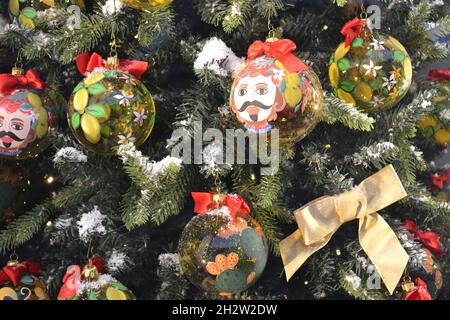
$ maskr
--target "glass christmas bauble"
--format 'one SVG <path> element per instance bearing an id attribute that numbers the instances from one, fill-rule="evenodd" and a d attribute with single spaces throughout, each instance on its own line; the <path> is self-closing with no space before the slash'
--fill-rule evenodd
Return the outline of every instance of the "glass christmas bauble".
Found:
<path id="1" fill-rule="evenodd" d="M 37 269 L 28 262 L 19 263 L 18 261 L 11 260 L 0 272 L 0 300 L 50 300 L 43 282 L 38 276 L 40 271 L 39 268 Z"/>
<path id="2" fill-rule="evenodd" d="M 117 69 L 97 68 L 92 73 L 76 86 L 70 99 L 68 117 L 69 124 L 77 140 L 88 150 L 102 154 L 114 154 L 114 147 L 130 142 L 138 146 L 142 145 L 148 138 L 154 126 L 156 110 L 152 96 L 147 88 L 135 77 L 129 73 Z"/>
<path id="3" fill-rule="evenodd" d="M 89 260 L 88 264 L 82 267 L 79 265 L 73 265 L 68 268 L 66 274 L 63 279 L 63 284 L 59 292 L 57 299 L 60 300 L 136 300 L 136 298 L 132 292 L 119 281 L 109 274 L 105 273 L 105 264 L 102 258 L 97 256 Z"/>
<path id="4" fill-rule="evenodd" d="M 329 78 L 335 94 L 339 98 L 344 102 L 349 103 L 366 112 L 375 112 L 390 108 L 397 104 L 407 93 L 412 83 L 412 67 L 410 58 L 404 46 L 397 40 L 391 36 L 382 33 L 362 31 L 348 46 L 343 41 L 331 56 L 329 70 Z"/>
<path id="5" fill-rule="evenodd" d="M 273 129 L 279 129 L 280 142 L 296 143 L 305 137 L 317 125 L 323 106 L 323 94 L 320 82 L 315 72 L 305 65 L 303 71 L 292 72 L 280 61 L 268 55 L 262 55 L 248 62 L 237 71 L 231 90 L 230 99 L 230 105 L 239 122 L 243 123 L 245 128 L 249 131 L 258 134 L 269 132 Z"/>
<path id="6" fill-rule="evenodd" d="M 4 96 L 0 96 L 0 158 L 13 159 L 23 159 L 33 157 L 40 153 L 48 147 L 49 143 L 49 132 L 54 126 L 55 121 L 54 110 L 55 105 L 47 89 L 40 91 L 26 87 L 14 90 L 11 94 Z"/>
<path id="7" fill-rule="evenodd" d="M 84 10 L 85 8 L 84 0 L 9 0 L 9 12 L 12 21 L 16 23 L 20 26 L 25 28 L 34 29 L 35 27 L 35 20 L 38 15 L 38 11 L 45 10 L 49 8 L 64 8 L 70 5 L 77 5 L 80 9 Z"/>
<path id="8" fill-rule="evenodd" d="M 432 99 L 434 110 L 428 115 L 418 121 L 418 125 L 425 137 L 433 140 L 439 145 L 443 147 L 448 147 L 450 144 L 450 81 L 441 81 L 433 83 L 433 87 L 436 91 L 436 95 Z"/>
<path id="9" fill-rule="evenodd" d="M 256 221 L 250 217 L 239 216 L 233 220 L 228 213 L 225 206 L 220 209 L 211 211 L 207 214 L 195 216 L 186 226 L 179 241 L 178 250 L 181 268 L 186 277 L 197 287 L 209 293 L 225 296 L 237 294 L 246 290 L 256 282 L 263 272 L 267 261 L 268 253 L 267 241 L 262 229 Z"/>
<path id="10" fill-rule="evenodd" d="M 443 286 L 444 282 L 443 273 L 439 261 L 427 248 L 423 248 L 425 255 L 423 262 L 423 267 L 422 272 L 419 276 L 427 285 L 427 289 L 433 299 L 437 298 Z"/>

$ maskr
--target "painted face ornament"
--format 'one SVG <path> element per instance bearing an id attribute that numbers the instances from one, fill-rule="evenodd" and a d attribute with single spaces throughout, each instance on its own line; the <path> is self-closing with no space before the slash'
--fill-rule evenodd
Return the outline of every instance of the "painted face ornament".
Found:
<path id="1" fill-rule="evenodd" d="M 52 113 L 48 111 L 49 106 L 46 106 L 50 101 L 48 97 L 42 96 L 40 91 L 44 85 L 37 77 L 33 70 L 25 75 L 4 74 L 0 75 L 0 80 L 2 80 L 0 87 L 0 157 L 12 158 L 13 157 L 18 159 L 31 157 L 42 151 L 48 144 L 46 139 L 49 130 L 53 125 L 53 117 Z"/>
<path id="2" fill-rule="evenodd" d="M 239 120 L 245 124 L 245 128 L 256 133 L 262 133 L 270 131 L 272 127 L 269 123 L 277 119 L 277 112 L 281 112 L 286 106 L 286 102 L 280 89 L 284 71 L 275 67 L 271 62 L 271 60 L 266 58 L 258 58 L 247 66 L 242 72 L 236 83 L 231 105 Z"/>
<path id="3" fill-rule="evenodd" d="M 230 94 L 230 105 L 239 122 L 243 123 L 245 128 L 249 131 L 258 134 L 266 133 L 275 128 L 279 129 L 280 139 L 295 143 L 300 140 L 310 132 L 318 122 L 323 102 L 323 95 L 319 80 L 313 71 L 299 59 L 291 53 L 296 47 L 295 43 L 287 39 L 264 42 L 256 41 L 249 47 L 247 62 L 237 71 Z"/>

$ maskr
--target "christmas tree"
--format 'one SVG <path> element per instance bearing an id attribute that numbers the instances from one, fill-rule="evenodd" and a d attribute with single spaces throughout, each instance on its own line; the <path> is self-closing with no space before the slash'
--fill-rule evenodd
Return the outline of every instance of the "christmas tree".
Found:
<path id="1" fill-rule="evenodd" d="M 47 97 L 53 101 L 52 115 L 39 122 L 48 133 L 36 131 L 37 146 L 25 160 L 7 150 L 18 136 L 0 135 L 0 265 L 18 256 L 20 261 L 38 260 L 42 267 L 40 277 L 49 296 L 36 294 L 37 298 L 94 299 L 197 299 L 230 297 L 240 299 L 445 299 L 449 297 L 448 234 L 450 208 L 446 192 L 449 162 L 445 157 L 450 134 L 447 130 L 449 100 L 449 50 L 450 36 L 449 1 L 269 0 L 164 0 L 28 1 L 10 0 L 0 4 L 0 72 L 7 75 L 14 66 L 17 73 L 0 79 L 0 89 L 6 90 L 16 78 L 36 90 L 51 90 Z M 214 233 L 223 214 L 231 220 L 217 232 L 223 242 L 238 234 L 239 251 L 209 256 L 198 269 L 187 270 L 196 239 L 207 252 L 206 231 Z M 240 81 L 253 71 L 276 82 L 282 105 L 239 101 L 251 85 Z M 225 159 L 225 146 L 232 144 L 225 131 L 248 128 L 244 153 L 259 154 L 252 160 L 240 161 Z M 67 276 L 78 270 L 86 283 L 71 291 Z M 258 147 L 249 137 L 252 133 L 272 140 Z M 256 95 L 272 94 L 268 85 L 257 83 Z M 273 111 L 265 123 L 252 110 L 261 113 Z M 2 116 L 0 99 L 0 134 L 8 119 Z M 9 283 L 0 276 L 1 299 L 6 296 L 2 288 Z M 393 62 L 385 72 L 381 63 L 385 58 Z M 1 100 L 16 91 L 1 92 Z M 299 257 L 318 243 L 313 253 Z M 204 211 L 197 209 L 206 202 L 210 206 Z M 217 284 L 219 293 L 206 289 Z M 215 139 L 218 131 L 224 135 L 222 140 Z M 34 264 L 24 265 L 31 274 Z M 200 222 L 187 225 L 194 216 Z M 380 183 L 373 188 L 368 178 Z M 104 291 L 96 289 L 106 284 L 110 286 Z M 302 250 L 293 254 L 301 241 Z M 27 98 L 35 111 L 29 92 Z M 235 283 L 245 281 L 242 288 Z"/>

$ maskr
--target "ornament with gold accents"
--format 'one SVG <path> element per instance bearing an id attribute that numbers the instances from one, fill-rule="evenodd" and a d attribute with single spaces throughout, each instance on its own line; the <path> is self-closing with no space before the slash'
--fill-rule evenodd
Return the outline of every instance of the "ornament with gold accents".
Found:
<path id="1" fill-rule="evenodd" d="M 144 9 L 142 10 L 148 9 L 146 10 L 170 5 L 173 1 L 174 0 L 119 0 L 123 3 L 132 8 L 137 9 Z"/>
<path id="2" fill-rule="evenodd" d="M 0 300 L 50 300 L 44 284 L 39 278 L 40 272 L 40 263 L 31 260 L 20 262 L 15 258 L 12 257 L 10 261 L 3 268 L 0 272 Z"/>
<path id="3" fill-rule="evenodd" d="M 147 68 L 147 63 L 142 61 L 134 61 L 124 60 L 119 62 L 117 57 L 111 57 L 105 62 L 102 57 L 95 53 L 91 56 L 85 53 L 76 58 L 78 69 L 87 77 L 76 86 L 70 99 L 68 117 L 69 124 L 77 140 L 88 150 L 101 154 L 113 154 L 115 146 L 131 142 L 138 146 L 142 145 L 148 138 L 154 126 L 156 110 L 153 99 L 149 91 L 139 79 Z"/>
<path id="4" fill-rule="evenodd" d="M 87 264 L 83 267 L 76 265 L 70 267 L 63 279 L 63 284 L 58 295 L 58 300 L 134 300 L 136 299 L 133 293 L 121 283 L 113 277 L 105 272 L 105 265 L 104 260 L 100 257 L 96 256 L 89 260 Z"/>
<path id="5" fill-rule="evenodd" d="M 430 84 L 432 88 L 436 90 L 436 94 L 432 97 L 433 111 L 425 117 L 418 121 L 418 125 L 421 130 L 423 135 L 427 138 L 434 140 L 434 142 L 443 147 L 448 147 L 450 144 L 450 70 L 431 70 L 429 74 L 429 78 L 432 82 Z"/>
<path id="6" fill-rule="evenodd" d="M 12 21 L 20 26 L 25 28 L 34 29 L 36 26 L 35 20 L 38 16 L 38 12 L 51 8 L 65 8 L 71 5 L 76 5 L 82 10 L 86 9 L 85 8 L 84 0 L 9 0 L 9 13 Z"/>
<path id="7" fill-rule="evenodd" d="M 264 271 L 268 255 L 268 247 L 266 238 L 260 225 L 249 215 L 250 209 L 243 199 L 237 195 L 219 195 L 212 193 L 201 193 L 193 192 L 192 195 L 195 201 L 195 212 L 198 213 L 186 226 L 181 236 L 178 247 L 181 269 L 188 279 L 198 288 L 208 293 L 221 296 L 233 296 L 245 291 L 255 283 Z"/>
<path id="8" fill-rule="evenodd" d="M 304 138 L 317 125 L 323 106 L 323 94 L 320 82 L 313 70 L 291 53 L 296 49 L 295 43 L 288 39 L 281 39 L 269 38 L 265 43 L 261 41 L 256 41 L 248 48 L 248 57 L 246 63 L 235 71 L 235 77 L 230 94 L 230 105 L 238 121 L 242 123 L 247 130 L 256 134 L 268 133 L 272 128 L 279 129 L 280 142 L 295 143 Z"/>
<path id="9" fill-rule="evenodd" d="M 56 93 L 46 87 L 46 84 L 40 80 L 36 72 L 31 69 L 25 73 L 21 68 L 14 68 L 12 74 L 0 74 L 0 158 L 13 159 L 23 159 L 33 157 L 42 152 L 49 144 L 49 133 L 54 126 L 55 122 L 54 112 L 55 104 L 54 100 Z M 30 85 L 21 85 L 26 82 Z"/>
<path id="10" fill-rule="evenodd" d="M 367 112 L 375 112 L 390 108 L 397 104 L 407 94 L 412 82 L 412 67 L 410 58 L 404 46 L 394 38 L 388 35 L 372 31 L 369 21 L 356 18 L 347 23 L 340 32 L 346 36 L 346 41 L 339 44 L 337 48 L 331 57 L 329 69 L 329 78 L 335 94 L 341 100 Z"/>

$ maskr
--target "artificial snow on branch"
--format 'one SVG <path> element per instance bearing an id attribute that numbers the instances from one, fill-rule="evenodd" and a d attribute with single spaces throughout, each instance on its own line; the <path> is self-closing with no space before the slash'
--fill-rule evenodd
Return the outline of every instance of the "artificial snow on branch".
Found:
<path id="1" fill-rule="evenodd" d="M 199 72 L 205 68 L 220 76 L 226 77 L 230 74 L 240 65 L 244 62 L 244 59 L 237 57 L 231 49 L 221 40 L 215 37 L 213 37 L 206 41 L 201 51 L 198 55 L 194 63 L 194 71 Z"/>
<path id="2" fill-rule="evenodd" d="M 79 221 L 77 221 L 78 229 L 79 234 L 81 239 L 85 242 L 89 241 L 93 236 L 98 235 L 106 235 L 106 229 L 103 223 L 106 218 L 106 216 L 102 214 L 99 210 L 97 206 L 92 210 L 83 214 L 82 215 Z"/>
<path id="3" fill-rule="evenodd" d="M 352 129 L 363 131 L 371 131 L 375 122 L 373 118 L 364 113 L 357 110 L 353 105 L 343 102 L 339 99 L 329 94 L 325 93 L 324 110 L 321 117 L 323 121 L 329 124 L 333 124 L 339 122 Z"/>
<path id="4" fill-rule="evenodd" d="M 107 0 L 101 8 L 103 15 L 108 16 L 116 14 L 121 12 L 124 5 L 120 0 Z"/>
<path id="5" fill-rule="evenodd" d="M 123 271 L 127 269 L 127 260 L 128 258 L 126 253 L 118 250 L 114 248 L 106 262 L 106 264 L 107 268 L 110 273 L 115 274 Z"/>
<path id="6" fill-rule="evenodd" d="M 360 152 L 357 152 L 351 155 L 346 157 L 346 161 L 351 162 L 356 166 L 363 166 L 365 169 L 373 165 L 378 168 L 387 163 L 387 161 L 391 160 L 397 155 L 399 150 L 397 146 L 392 143 L 388 141 L 383 141 L 371 145 L 362 147 Z"/>
<path id="7" fill-rule="evenodd" d="M 88 159 L 86 155 L 81 151 L 73 147 L 66 147 L 59 149 L 53 160 L 54 162 L 58 164 L 68 162 L 82 163 L 86 163 Z"/>

